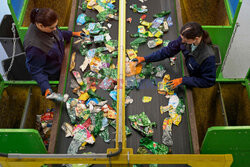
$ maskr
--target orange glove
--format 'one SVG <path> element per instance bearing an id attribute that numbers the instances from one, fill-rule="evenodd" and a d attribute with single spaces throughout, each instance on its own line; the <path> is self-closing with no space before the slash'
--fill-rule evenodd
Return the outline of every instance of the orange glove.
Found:
<path id="1" fill-rule="evenodd" d="M 136 64 L 139 64 L 145 61 L 145 58 L 143 57 L 137 57 L 132 60 L 133 61 L 138 63 Z"/>
<path id="2" fill-rule="evenodd" d="M 178 78 L 173 80 L 172 80 L 168 82 L 167 81 L 167 85 L 168 85 L 172 88 L 170 89 L 174 89 L 182 83 L 182 78 Z"/>
<path id="3" fill-rule="evenodd" d="M 50 88 L 46 90 L 45 93 L 45 97 L 46 97 L 52 93 L 53 92 Z"/>
<path id="4" fill-rule="evenodd" d="M 80 32 L 72 32 L 72 36 L 81 37 L 81 35 L 82 31 L 78 31 Z"/>

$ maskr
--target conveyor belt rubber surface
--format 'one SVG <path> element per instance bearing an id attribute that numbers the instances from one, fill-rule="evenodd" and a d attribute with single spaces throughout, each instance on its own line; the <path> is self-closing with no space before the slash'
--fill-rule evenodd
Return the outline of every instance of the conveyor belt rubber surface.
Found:
<path id="1" fill-rule="evenodd" d="M 130 115 L 138 114 L 144 112 L 148 115 L 149 119 L 157 123 L 157 127 L 154 130 L 153 140 L 162 144 L 162 125 L 163 121 L 168 115 L 167 113 L 161 114 L 160 111 L 160 104 L 165 106 L 168 104 L 168 100 L 164 96 L 157 93 L 157 87 L 152 84 L 151 80 L 146 79 L 141 82 L 140 90 L 134 90 L 128 95 L 135 101 L 126 108 L 126 124 L 132 131 L 132 135 L 127 137 L 127 148 L 133 148 L 135 153 L 139 146 L 139 140 L 143 137 L 130 126 L 130 122 L 127 117 Z M 175 9 L 174 1 L 170 0 L 148 0 L 142 4 L 139 0 L 133 0 L 131 1 L 127 1 L 127 9 L 126 18 L 132 17 L 132 23 L 127 23 L 126 28 L 126 45 L 127 49 L 131 48 L 129 44 L 134 39 L 129 36 L 132 33 L 136 33 L 140 18 L 142 14 L 135 13 L 128 7 L 132 4 L 138 4 L 138 6 L 145 5 L 148 7 L 148 11 L 146 21 L 153 21 L 152 15 L 158 13 L 162 10 L 167 10 L 171 9 L 171 15 L 174 24 L 163 37 L 164 40 L 173 40 L 177 38 L 177 27 Z M 172 132 L 174 144 L 170 148 L 173 154 L 187 154 L 191 153 L 190 138 L 188 124 L 187 112 L 186 110 L 178 127 L 174 125 L 172 128 Z M 78 153 L 86 152 L 101 153 L 106 153 L 107 149 L 115 147 L 115 130 L 109 126 L 110 138 L 112 139 L 109 144 L 105 143 L 102 138 L 98 136 L 94 145 L 87 145 L 83 151 L 79 151 Z M 159 62 L 153 63 L 154 66 L 161 64 L 166 68 L 167 72 L 171 77 L 172 79 L 181 77 L 181 64 L 180 55 L 177 55 L 176 65 L 170 66 L 169 58 Z M 66 138 L 64 133 L 60 128 L 58 131 L 55 153 L 67 153 L 67 150 L 72 138 Z M 80 44 L 75 45 L 73 44 L 71 53 L 76 52 L 76 65 L 75 69 L 83 75 L 79 67 L 83 62 L 84 58 L 79 51 Z M 147 45 L 145 44 L 140 46 L 138 52 L 138 56 L 145 56 L 161 48 L 149 49 Z M 111 20 L 112 27 L 109 29 L 112 39 L 118 40 L 118 21 Z M 72 93 L 70 86 L 70 80 L 74 78 L 71 72 L 69 73 L 66 85 L 66 91 L 71 97 L 76 98 L 78 97 Z M 65 122 L 70 122 L 65 105 L 64 106 L 61 114 L 60 127 Z M 111 105 L 112 100 L 109 95 L 108 92 L 98 88 L 97 94 L 107 99 L 109 104 Z M 184 90 L 182 86 L 175 91 L 179 97 L 184 98 Z M 153 100 L 149 103 L 142 103 L 142 96 L 151 96 Z M 94 18 L 97 13 L 96 11 L 86 10 L 86 14 Z M 75 31 L 80 31 L 83 26 L 77 26 L 76 24 Z M 78 7 L 77 16 L 83 12 Z M 117 10 L 119 6 L 119 1 L 118 0 L 115 4 Z M 163 79 L 159 79 L 156 81 L 160 81 Z M 98 167 L 102 165 L 94 165 Z M 104 23 L 105 26 L 108 23 Z M 81 0 L 78 2 L 81 3 Z"/>
<path id="2" fill-rule="evenodd" d="M 161 114 L 160 111 L 160 107 L 161 105 L 165 106 L 168 105 L 168 100 L 162 95 L 157 93 L 157 86 L 153 85 L 150 79 L 142 80 L 139 90 L 134 90 L 128 95 L 135 101 L 126 108 L 126 125 L 129 125 L 130 123 L 127 116 L 137 114 L 144 112 L 148 115 L 149 119 L 157 123 L 157 128 L 154 128 L 153 140 L 157 142 L 162 143 L 162 125 L 163 121 L 168 115 L 167 113 Z M 131 49 L 129 43 L 136 38 L 130 38 L 129 35 L 137 32 L 137 26 L 139 25 L 139 21 L 142 14 L 134 13 L 129 7 L 130 5 L 135 3 L 140 6 L 145 4 L 148 8 L 147 17 L 145 20 L 150 22 L 154 20 L 153 15 L 162 11 L 163 10 L 171 10 L 171 15 L 173 22 L 173 26 L 169 27 L 169 31 L 163 35 L 163 40 L 173 40 L 177 39 L 177 27 L 175 6 L 174 1 L 170 0 L 149 0 L 141 4 L 139 1 L 127 1 L 127 18 L 132 16 L 132 23 L 127 23 L 126 27 L 127 31 L 126 40 L 126 47 Z M 191 153 L 190 148 L 190 137 L 189 133 L 188 124 L 187 112 L 186 111 L 182 118 L 182 120 L 178 127 L 174 125 L 172 127 L 172 135 L 174 144 L 171 148 L 173 154 L 186 154 Z M 166 73 L 170 74 L 171 79 L 179 78 L 182 74 L 180 54 L 178 54 L 177 59 L 175 65 L 171 66 L 168 58 L 162 61 L 156 62 L 153 63 L 153 66 L 162 65 L 166 68 Z M 139 146 L 139 141 L 141 138 L 140 134 L 133 130 L 132 136 L 127 138 L 128 148 L 134 148 L 134 154 L 136 151 Z M 147 44 L 143 44 L 145 45 L 140 46 L 138 50 L 137 56 L 146 56 L 159 49 L 163 46 L 162 45 L 153 49 L 148 48 Z M 185 93 L 183 87 L 180 87 L 175 90 L 179 98 L 180 97 L 184 98 Z M 152 101 L 148 103 L 142 103 L 142 96 L 152 96 Z M 157 81 L 161 81 L 160 77 Z"/>

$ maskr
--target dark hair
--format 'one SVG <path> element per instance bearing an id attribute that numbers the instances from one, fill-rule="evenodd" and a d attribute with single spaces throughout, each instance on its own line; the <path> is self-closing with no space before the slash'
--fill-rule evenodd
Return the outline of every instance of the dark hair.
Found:
<path id="1" fill-rule="evenodd" d="M 203 30 L 203 29 L 199 23 L 193 22 L 189 22 L 187 23 L 181 28 L 180 33 L 182 36 L 188 39 L 195 39 L 195 37 L 201 37 L 202 35 L 202 41 L 207 44 L 212 44 L 212 42 L 207 31 Z"/>
<path id="2" fill-rule="evenodd" d="M 30 22 L 34 24 L 36 23 L 40 23 L 44 26 L 50 26 L 54 24 L 58 19 L 58 17 L 55 11 L 49 8 L 35 8 L 31 11 L 30 16 Z"/>

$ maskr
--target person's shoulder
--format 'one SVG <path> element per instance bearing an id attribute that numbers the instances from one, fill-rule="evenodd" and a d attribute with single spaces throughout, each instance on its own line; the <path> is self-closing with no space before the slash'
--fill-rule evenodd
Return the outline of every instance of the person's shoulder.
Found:
<path id="1" fill-rule="evenodd" d="M 207 55 L 207 57 L 214 56 L 215 56 L 215 53 L 212 45 L 210 44 L 204 44 L 204 46 L 202 50 L 202 53 Z"/>
<path id="2" fill-rule="evenodd" d="M 27 54 L 30 55 L 40 55 L 45 54 L 41 49 L 35 46 L 28 46 L 26 50 L 26 56 Z"/>

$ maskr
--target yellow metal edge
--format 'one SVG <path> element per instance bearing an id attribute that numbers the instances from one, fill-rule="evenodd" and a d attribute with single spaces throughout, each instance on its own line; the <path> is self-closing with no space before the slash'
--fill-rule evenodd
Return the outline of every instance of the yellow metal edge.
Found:
<path id="1" fill-rule="evenodd" d="M 170 154 L 166 155 L 146 154 L 132 154 L 132 149 L 124 149 L 120 155 L 109 158 L 111 159 L 105 158 L 0 158 L 0 162 L 3 167 L 16 166 L 37 166 L 43 164 L 80 164 L 83 162 L 87 164 L 114 164 L 118 165 L 133 164 L 187 164 L 194 167 L 198 166 L 207 167 L 219 167 L 223 166 L 224 167 L 228 167 L 232 164 L 233 160 L 233 156 L 230 154 Z M 117 151 L 115 148 L 113 151 Z"/>
<path id="2" fill-rule="evenodd" d="M 120 49 L 123 44 L 122 51 L 122 55 L 119 54 L 118 55 L 118 63 L 117 61 L 118 67 L 118 76 L 117 81 L 118 79 L 118 85 L 117 89 L 122 89 L 122 112 L 122 118 L 123 116 L 122 125 L 122 140 L 123 144 L 122 147 L 125 148 L 126 148 L 126 142 L 125 123 L 125 55 L 126 37 L 126 10 L 119 10 L 119 14 L 118 41 L 118 53 L 120 53 L 121 51 Z M 118 127 L 119 123 L 118 119 L 120 119 L 121 118 L 117 117 L 116 126 L 116 148 L 118 148 Z M 119 5 L 119 9 L 126 9 L 126 3 L 121 3 L 120 1 Z M 122 66 L 121 68 L 120 66 L 121 56 L 123 56 L 124 61 L 122 62 Z M 120 69 L 122 68 L 123 70 L 122 77 L 121 79 L 119 75 L 120 73 Z M 119 115 L 119 105 L 117 105 L 117 115 Z M 121 96 L 120 95 L 119 91 L 117 91 L 117 97 Z M 122 45 L 121 42 L 119 39 L 120 39 L 123 37 Z M 123 26 L 124 30 L 122 33 L 122 28 L 119 27 L 122 26 Z M 117 98 L 117 104 L 119 104 L 119 98 Z"/>

